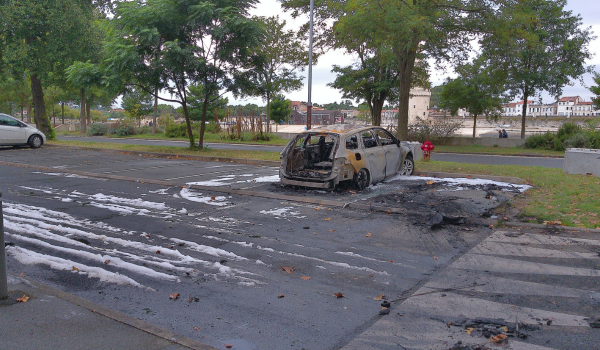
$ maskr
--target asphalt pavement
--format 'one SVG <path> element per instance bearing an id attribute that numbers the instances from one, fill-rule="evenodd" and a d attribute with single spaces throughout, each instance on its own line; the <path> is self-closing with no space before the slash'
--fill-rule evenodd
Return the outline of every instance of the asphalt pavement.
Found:
<path id="1" fill-rule="evenodd" d="M 495 165 L 540 166 L 550 168 L 563 168 L 564 158 L 512 156 L 482 155 L 465 154 L 441 153 L 434 151 L 431 156 L 432 160 L 465 163 Z M 58 140 L 67 140 L 93 142 L 115 143 L 149 145 L 164 146 L 174 146 L 187 147 L 189 143 L 184 141 L 153 140 L 141 139 L 122 139 L 103 137 L 63 136 L 58 136 Z M 253 145 L 245 144 L 217 143 L 206 143 L 205 146 L 215 149 L 248 150 L 280 152 L 282 148 L 281 146 Z"/>
<path id="2" fill-rule="evenodd" d="M 505 349 L 595 349 L 600 340 L 597 330 L 591 327 L 597 315 L 600 287 L 597 250 L 600 245 L 600 234 L 587 232 L 560 232 L 544 229 L 500 230 L 459 220 L 435 228 L 417 215 L 371 211 L 369 206 L 377 201 L 424 212 L 456 208 L 468 186 L 449 187 L 424 180 L 400 180 L 358 192 L 347 190 L 342 192 L 283 190 L 276 185 L 276 168 L 231 163 L 203 162 L 47 147 L 40 149 L 0 150 L 0 191 L 3 195 L 8 267 L 13 279 L 12 288 L 33 296 L 32 303 L 0 307 L 0 312 L 8 311 L 19 327 L 1 325 L 1 339 L 15 340 L 10 349 L 29 348 L 33 338 L 46 336 L 42 314 L 60 315 L 53 330 L 68 338 L 49 338 L 48 345 L 69 341 L 68 333 L 97 329 L 87 340 L 97 345 L 80 348 L 110 348 L 110 343 L 100 342 L 114 333 L 114 343 L 136 337 L 141 327 L 132 326 L 131 335 L 119 326 L 75 306 L 80 303 L 53 298 L 51 293 L 30 288 L 15 276 L 22 276 L 157 328 L 160 335 L 140 338 L 148 349 L 178 347 L 187 339 L 219 349 L 449 349 L 458 343 L 491 345 L 490 329 L 509 335 Z M 467 197 L 480 208 L 507 194 L 497 187 L 474 188 Z M 270 192 L 278 196 L 260 197 L 233 191 Z M 337 200 L 343 205 L 316 204 L 308 200 Z M 349 201 L 365 204 L 365 210 L 343 204 Z M 392 302 L 387 312 L 380 305 L 384 299 Z M 70 315 L 81 322 L 60 323 Z M 35 325 L 24 338 L 21 328 Z M 513 323 L 520 325 L 521 336 L 516 335 Z M 163 342 L 174 337 L 182 342 Z"/>

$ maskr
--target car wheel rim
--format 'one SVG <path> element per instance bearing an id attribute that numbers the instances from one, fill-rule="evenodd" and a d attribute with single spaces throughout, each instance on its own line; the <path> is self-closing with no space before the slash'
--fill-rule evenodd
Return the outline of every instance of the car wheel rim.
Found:
<path id="1" fill-rule="evenodd" d="M 40 147 L 42 142 L 41 138 L 36 136 L 37 137 L 33 137 L 32 142 L 32 144 L 34 148 L 38 148 Z"/>
<path id="2" fill-rule="evenodd" d="M 357 186 L 359 189 L 363 189 L 366 188 L 368 179 L 367 176 L 366 172 L 363 170 L 361 170 L 357 175 Z"/>
<path id="3" fill-rule="evenodd" d="M 402 175 L 411 175 L 413 170 L 413 164 L 411 160 L 407 159 L 404 162 L 404 163 L 402 171 Z"/>

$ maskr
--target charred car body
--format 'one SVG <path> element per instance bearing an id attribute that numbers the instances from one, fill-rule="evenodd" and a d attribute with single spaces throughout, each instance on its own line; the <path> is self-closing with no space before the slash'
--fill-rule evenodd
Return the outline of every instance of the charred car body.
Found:
<path id="1" fill-rule="evenodd" d="M 397 174 L 412 175 L 414 168 L 414 163 L 411 149 L 386 130 L 380 127 L 372 126 L 365 127 L 345 124 L 337 124 L 318 128 L 301 133 L 291 140 L 281 152 L 281 162 L 279 176 L 283 184 L 319 188 L 334 188 L 342 181 L 352 181 L 359 190 Z"/>

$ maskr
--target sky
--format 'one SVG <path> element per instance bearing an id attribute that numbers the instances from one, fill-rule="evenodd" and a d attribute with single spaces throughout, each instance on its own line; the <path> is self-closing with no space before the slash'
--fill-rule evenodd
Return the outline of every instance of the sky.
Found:
<path id="1" fill-rule="evenodd" d="M 338 50 L 332 50 L 320 57 L 317 65 L 313 67 L 312 103 L 324 104 L 342 101 L 341 92 L 326 85 L 335 80 L 335 74 L 331 73 L 332 65 L 350 65 L 353 61 L 353 57 Z M 566 9 L 581 15 L 584 27 L 591 27 L 597 37 L 600 32 L 600 6 L 591 5 L 596 1 L 580 0 L 568 0 Z M 286 13 L 281 10 L 281 6 L 277 0 L 261 0 L 257 7 L 250 13 L 254 15 L 267 16 L 278 15 L 286 20 L 289 28 L 302 24 L 304 20 L 294 20 Z M 563 90 L 563 96 L 580 96 L 586 101 L 590 101 L 593 95 L 586 87 L 593 85 L 592 75 L 583 76 L 584 86 L 577 82 L 572 86 L 566 86 Z M 433 86 L 441 85 L 448 77 L 454 77 L 452 69 L 450 68 L 445 71 L 431 70 L 430 80 Z M 589 49 L 594 56 L 586 64 L 596 66 L 596 71 L 600 71 L 600 39 L 596 39 L 591 42 Z M 303 89 L 284 95 L 291 100 L 308 101 L 307 76 L 307 70 L 301 74 L 305 77 Z M 253 103 L 264 106 L 264 102 L 259 98 L 249 98 L 241 100 L 235 100 L 232 96 L 228 95 L 231 104 L 242 104 Z M 555 101 L 549 94 L 542 94 L 543 101 L 549 103 Z"/>

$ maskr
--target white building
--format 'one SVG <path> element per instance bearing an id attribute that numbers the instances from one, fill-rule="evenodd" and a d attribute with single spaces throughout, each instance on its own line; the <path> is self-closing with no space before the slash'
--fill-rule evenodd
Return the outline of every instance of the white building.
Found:
<path id="1" fill-rule="evenodd" d="M 573 116 L 600 116 L 600 110 L 596 108 L 593 102 L 585 102 L 581 97 L 578 96 L 574 97 L 562 97 L 558 102 L 557 115 L 570 117 Z"/>
<path id="2" fill-rule="evenodd" d="M 505 117 L 518 116 L 522 116 L 524 101 L 519 101 L 521 102 L 511 103 L 507 104 L 509 105 L 502 106 L 502 116 Z M 534 102 L 535 101 L 529 100 L 528 101 L 528 106 Z"/>

